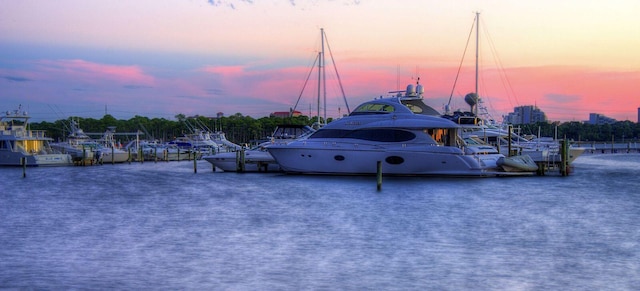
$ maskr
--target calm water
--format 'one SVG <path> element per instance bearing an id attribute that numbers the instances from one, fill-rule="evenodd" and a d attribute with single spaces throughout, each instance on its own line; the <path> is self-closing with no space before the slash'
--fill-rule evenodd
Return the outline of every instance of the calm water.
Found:
<path id="1" fill-rule="evenodd" d="M 25 179 L 20 168 L 0 168 L 0 287 L 46 289 L 206 289 L 245 290 L 340 289 L 445 289 L 508 289 L 615 290 L 636 289 L 640 284 L 640 155 L 636 154 L 584 155 L 575 162 L 575 172 L 569 176 L 462 179 L 456 178 L 384 178 L 382 191 L 377 191 L 375 177 L 290 176 L 278 174 L 213 173 L 208 163 L 201 161 L 196 175 L 191 162 L 154 163 L 55 168 L 29 168 Z"/>

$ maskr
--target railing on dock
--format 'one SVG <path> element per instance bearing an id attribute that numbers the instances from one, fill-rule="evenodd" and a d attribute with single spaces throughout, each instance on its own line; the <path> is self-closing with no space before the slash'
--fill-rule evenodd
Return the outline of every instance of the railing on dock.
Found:
<path id="1" fill-rule="evenodd" d="M 574 142 L 572 146 L 586 148 L 585 153 L 589 153 L 593 154 L 598 153 L 640 153 L 640 144 L 635 141 L 631 142 Z"/>

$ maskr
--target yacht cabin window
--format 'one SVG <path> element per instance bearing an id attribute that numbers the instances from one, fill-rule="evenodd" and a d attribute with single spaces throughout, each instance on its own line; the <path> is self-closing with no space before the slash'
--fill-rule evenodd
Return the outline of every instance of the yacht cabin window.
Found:
<path id="1" fill-rule="evenodd" d="M 442 128 L 430 128 L 428 129 L 424 129 L 424 132 L 428 134 L 436 141 L 438 145 L 451 146 L 458 146 L 456 131 L 452 129 Z"/>

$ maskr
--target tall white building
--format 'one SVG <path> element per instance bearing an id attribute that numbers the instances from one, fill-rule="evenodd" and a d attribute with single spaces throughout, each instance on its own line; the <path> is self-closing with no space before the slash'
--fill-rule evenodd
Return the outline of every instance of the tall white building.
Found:
<path id="1" fill-rule="evenodd" d="M 516 125 L 521 124 L 531 124 L 541 122 L 547 122 L 546 114 L 542 111 L 536 106 L 530 105 L 526 105 L 528 106 L 523 106 L 515 107 L 513 112 L 508 114 L 505 118 L 505 122 Z"/>

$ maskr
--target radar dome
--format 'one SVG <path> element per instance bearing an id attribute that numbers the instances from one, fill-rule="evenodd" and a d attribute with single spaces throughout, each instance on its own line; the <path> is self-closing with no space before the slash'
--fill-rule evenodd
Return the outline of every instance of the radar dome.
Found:
<path id="1" fill-rule="evenodd" d="M 416 95 L 416 91 L 414 86 L 413 84 L 409 84 L 407 87 L 406 92 L 406 96 L 414 96 Z"/>
<path id="2" fill-rule="evenodd" d="M 477 104 L 478 100 L 479 99 L 477 94 L 475 93 L 468 93 L 465 97 L 465 101 L 468 105 L 473 106 L 474 106 Z"/>

